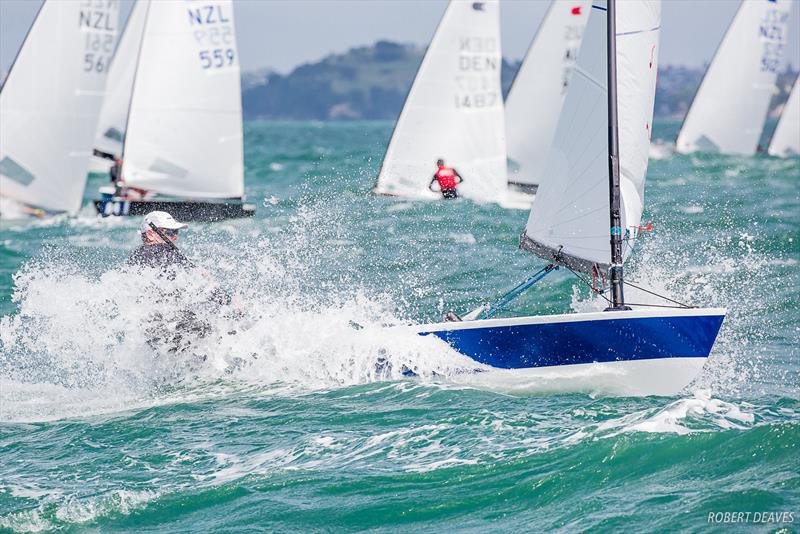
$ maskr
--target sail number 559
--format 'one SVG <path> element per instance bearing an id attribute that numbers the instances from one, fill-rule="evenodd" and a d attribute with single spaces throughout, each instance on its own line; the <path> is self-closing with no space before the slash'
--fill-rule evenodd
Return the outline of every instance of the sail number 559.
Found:
<path id="1" fill-rule="evenodd" d="M 224 49 L 218 48 L 216 49 L 199 51 L 199 60 L 203 69 L 218 68 L 222 68 L 233 64 L 236 56 L 234 49 L 230 48 Z"/>

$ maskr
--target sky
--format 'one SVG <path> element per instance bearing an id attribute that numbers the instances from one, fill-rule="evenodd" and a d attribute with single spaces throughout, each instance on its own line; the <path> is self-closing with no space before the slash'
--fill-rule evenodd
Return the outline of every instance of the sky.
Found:
<path id="1" fill-rule="evenodd" d="M 332 53 L 343 52 L 352 47 L 371 44 L 380 39 L 427 45 L 446 6 L 447 0 L 234 0 L 240 62 L 244 70 L 271 68 L 284 73 L 303 63 L 316 61 Z M 662 41 L 660 61 L 662 65 L 701 66 L 709 62 L 741 0 L 664 0 L 662 10 Z M 551 0 L 501 0 L 501 16 L 503 56 L 512 59 L 522 58 Z M 0 70 L 7 72 L 42 0 L 0 0 Z M 787 59 L 796 69 L 800 62 L 800 0 L 791 0 L 793 5 Z M 129 15 L 133 0 L 120 0 L 123 19 Z"/>

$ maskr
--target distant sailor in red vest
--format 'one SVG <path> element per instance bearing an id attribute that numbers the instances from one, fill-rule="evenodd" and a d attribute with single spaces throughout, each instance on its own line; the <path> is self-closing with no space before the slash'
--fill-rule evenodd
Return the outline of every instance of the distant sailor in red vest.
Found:
<path id="1" fill-rule="evenodd" d="M 443 159 L 439 159 L 436 164 L 438 168 L 429 185 L 429 189 L 433 190 L 433 183 L 438 182 L 442 196 L 447 199 L 458 198 L 457 186 L 464 181 L 460 174 L 452 167 L 445 166 Z"/>

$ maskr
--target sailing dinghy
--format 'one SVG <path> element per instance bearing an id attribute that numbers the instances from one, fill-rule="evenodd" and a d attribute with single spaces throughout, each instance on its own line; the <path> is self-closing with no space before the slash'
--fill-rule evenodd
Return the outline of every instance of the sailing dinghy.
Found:
<path id="1" fill-rule="evenodd" d="M 770 155 L 783 158 L 800 156 L 800 76 L 795 81 L 792 89 L 783 110 L 769 145 L 768 152 Z"/>
<path id="2" fill-rule="evenodd" d="M 41 6 L 0 91 L 0 214 L 5 219 L 62 212 L 75 213 L 81 206 L 95 129 L 103 98 L 107 68 L 115 47 L 118 21 L 118 2 L 114 0 L 101 2 L 71 2 L 56 0 L 46 0 Z"/>
<path id="3" fill-rule="evenodd" d="M 255 206 L 243 203 L 244 189 L 243 145 L 240 76 L 232 0 L 223 0 L 207 3 L 190 0 L 148 2 L 136 66 L 124 140 L 121 174 L 124 183 L 123 194 L 109 187 L 101 189 L 102 198 L 94 203 L 101 215 L 142 215 L 155 210 L 166 211 L 181 221 L 217 220 L 254 215 Z"/>
<path id="4" fill-rule="evenodd" d="M 538 186 L 543 178 L 547 156 L 551 146 L 573 69 L 575 64 L 591 6 L 590 0 L 578 0 L 568 1 L 554 0 L 551 5 L 514 79 L 505 102 L 505 114 L 509 168 L 508 185 L 511 190 L 523 194 L 518 196 L 520 200 L 526 200 L 529 207 Z"/>
<path id="5" fill-rule="evenodd" d="M 679 153 L 686 154 L 697 151 L 749 156 L 754 155 L 766 120 L 769 104 L 776 87 L 776 79 L 784 49 L 788 46 L 787 31 L 791 0 L 743 0 L 703 78 L 677 138 L 676 149 Z"/>
<path id="6" fill-rule="evenodd" d="M 655 90 L 660 13 L 660 0 L 627 0 L 618 3 L 595 0 L 546 168 L 547 179 L 539 187 L 520 246 L 550 263 L 494 304 L 477 308 L 463 320 L 413 327 L 419 334 L 436 336 L 475 361 L 495 368 L 475 376 L 495 375 L 500 380 L 511 375 L 536 386 L 561 378 L 568 389 L 626 395 L 669 395 L 681 390 L 700 372 L 712 348 L 726 311 L 714 308 L 655 308 L 625 302 L 623 264 L 640 224 Z M 596 312 L 494 319 L 494 315 L 514 297 L 559 267 L 610 280 L 608 309 Z"/>
<path id="7" fill-rule="evenodd" d="M 90 165 L 90 172 L 107 174 L 114 161 L 122 156 L 122 148 L 137 61 L 149 0 L 138 0 L 134 5 L 120 38 L 109 68 L 105 95 L 98 122 L 93 154 Z"/>
<path id="8" fill-rule="evenodd" d="M 501 62 L 499 5 L 498 0 L 469 1 L 451 0 L 428 47 L 407 97 L 388 146 L 374 190 L 378 194 L 413 199 L 436 199 L 442 196 L 428 189 L 438 159 L 444 159 L 446 165 L 453 167 L 463 176 L 464 182 L 458 189 L 461 196 L 488 202 L 498 201 L 504 196 L 507 186 L 505 132 L 501 84 Z"/>

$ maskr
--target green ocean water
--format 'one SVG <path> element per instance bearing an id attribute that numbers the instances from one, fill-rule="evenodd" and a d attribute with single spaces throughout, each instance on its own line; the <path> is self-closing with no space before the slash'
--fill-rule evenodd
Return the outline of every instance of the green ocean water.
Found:
<path id="1" fill-rule="evenodd" d="M 703 375 L 676 397 L 624 398 L 488 384 L 473 388 L 463 375 L 464 359 L 438 342 L 383 327 L 436 320 L 447 308 L 463 312 L 510 288 L 544 264 L 516 247 L 528 213 L 470 201 L 407 202 L 370 195 L 392 123 L 247 123 L 245 133 L 246 192 L 259 209 L 255 219 L 192 225 L 178 244 L 207 274 L 181 274 L 169 281 L 120 268 L 137 242 L 138 219 L 99 219 L 88 206 L 78 216 L 23 223 L 2 222 L 0 248 L 0 531 L 278 531 L 283 532 L 374 531 L 796 531 L 800 522 L 800 247 L 800 160 L 673 155 L 650 163 L 644 220 L 654 224 L 625 269 L 630 279 L 692 304 L 727 307 L 730 311 Z M 601 306 L 571 274 L 558 271 L 530 291 L 506 315 L 576 312 Z M 214 283 L 241 295 L 245 310 L 241 315 L 210 305 L 204 295 Z M 169 334 L 189 310 L 203 334 L 179 337 Z M 748 523 L 718 524 L 713 513 L 750 512 Z M 654 138 L 674 139 L 677 123 L 656 124 Z M 92 176 L 86 202 L 106 179 Z"/>

